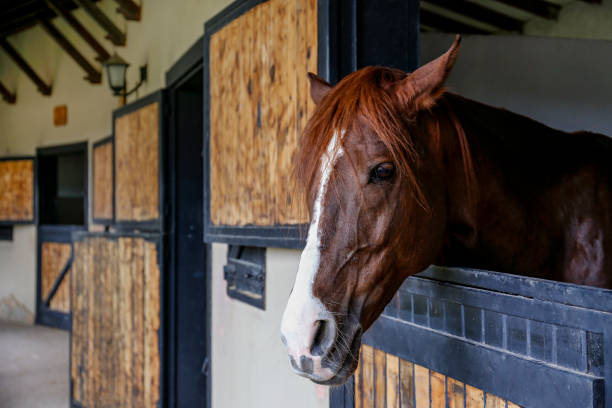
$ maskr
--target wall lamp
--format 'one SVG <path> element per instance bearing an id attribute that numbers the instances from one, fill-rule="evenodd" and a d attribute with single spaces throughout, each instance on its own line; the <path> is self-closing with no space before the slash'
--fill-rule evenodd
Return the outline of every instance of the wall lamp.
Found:
<path id="1" fill-rule="evenodd" d="M 126 81 L 126 74 L 127 68 L 130 64 L 128 63 L 115 52 L 111 57 L 104 62 L 104 65 L 106 69 L 109 85 L 115 96 L 128 96 L 137 90 L 147 79 L 147 65 L 141 66 L 140 69 L 140 79 L 137 85 L 131 90 L 127 92 Z"/>

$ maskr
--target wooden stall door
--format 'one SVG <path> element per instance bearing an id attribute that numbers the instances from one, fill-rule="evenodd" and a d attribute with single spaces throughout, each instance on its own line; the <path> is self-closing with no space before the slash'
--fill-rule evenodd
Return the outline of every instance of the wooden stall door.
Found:
<path id="1" fill-rule="evenodd" d="M 72 281 L 73 319 L 71 342 L 71 359 L 72 401 L 82 408 L 113 407 L 151 408 L 160 406 L 161 396 L 161 338 L 161 279 L 159 261 L 159 238 L 154 235 L 134 235 L 126 236 L 85 234 L 76 239 Z"/>
<path id="2" fill-rule="evenodd" d="M 139 228 L 150 230 L 158 230 L 162 227 L 161 206 L 163 194 L 162 150 L 163 140 L 163 112 L 164 92 L 160 91 L 141 99 L 118 110 L 113 113 L 114 123 L 114 186 L 115 190 L 114 201 L 114 220 L 116 227 Z"/>

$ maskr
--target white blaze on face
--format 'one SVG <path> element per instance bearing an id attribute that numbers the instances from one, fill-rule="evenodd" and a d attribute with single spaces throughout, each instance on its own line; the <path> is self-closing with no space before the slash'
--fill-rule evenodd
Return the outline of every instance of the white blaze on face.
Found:
<path id="1" fill-rule="evenodd" d="M 329 317 L 329 313 L 321 301 L 313 296 L 313 286 L 320 262 L 320 220 L 323 209 L 323 202 L 330 177 L 336 162 L 344 152 L 339 142 L 338 132 L 335 132 L 326 150 L 320 160 L 320 180 L 312 212 L 312 220 L 309 228 L 306 245 L 301 256 L 294 286 L 282 319 L 281 332 L 287 341 L 288 350 L 294 359 L 299 362 L 302 355 L 310 356 L 310 349 L 316 333 L 316 321 Z M 322 368 L 315 363 L 315 373 Z"/>

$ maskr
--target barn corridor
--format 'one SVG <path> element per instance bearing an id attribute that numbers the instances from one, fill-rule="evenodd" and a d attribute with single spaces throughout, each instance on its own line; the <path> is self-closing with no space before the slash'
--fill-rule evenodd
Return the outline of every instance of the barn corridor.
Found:
<path id="1" fill-rule="evenodd" d="M 69 348 L 69 337 L 68 332 L 41 326 L 35 326 L 5 321 L 0 321 L 0 408 L 20 408 L 24 407 L 35 408 L 64 408 L 69 406 L 68 352 Z"/>

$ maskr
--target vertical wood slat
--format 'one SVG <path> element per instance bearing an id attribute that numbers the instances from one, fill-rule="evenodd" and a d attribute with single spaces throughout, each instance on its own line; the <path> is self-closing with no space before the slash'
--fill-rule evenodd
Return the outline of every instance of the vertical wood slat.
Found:
<path id="1" fill-rule="evenodd" d="M 364 408 L 370 408 L 374 407 L 374 349 L 369 346 L 362 346 L 363 350 L 362 355 L 363 368 L 362 369 L 362 406 Z"/>
<path id="2" fill-rule="evenodd" d="M 465 387 L 463 383 L 459 381 L 449 377 L 447 379 L 447 394 L 448 404 L 449 408 L 464 408 L 465 392 Z"/>
<path id="3" fill-rule="evenodd" d="M 124 238 L 112 239 L 97 237 L 75 242 L 74 277 L 72 283 L 73 311 L 72 361 L 71 374 L 73 381 L 73 400 L 88 408 L 115 406 L 130 407 L 156 407 L 159 400 L 160 371 L 159 340 L 158 334 L 160 327 L 160 274 L 156 244 L 140 238 Z"/>
<path id="4" fill-rule="evenodd" d="M 401 403 L 402 407 L 414 408 L 415 397 L 414 390 L 414 364 L 410 362 L 406 361 L 402 359 L 400 362 L 400 395 Z"/>
<path id="5" fill-rule="evenodd" d="M 376 349 L 374 351 L 374 364 L 375 386 L 375 407 L 385 407 L 386 399 L 386 353 L 380 350 Z"/>
<path id="6" fill-rule="evenodd" d="M 430 370 L 430 390 L 431 408 L 446 408 L 446 378 L 444 375 Z"/>
<path id="7" fill-rule="evenodd" d="M 113 213 L 113 146 L 113 142 L 107 142 L 93 147 L 93 219 L 112 219 Z"/>
<path id="8" fill-rule="evenodd" d="M 497 396 L 493 395 L 489 393 L 486 393 L 486 400 L 485 407 L 488 408 L 505 408 L 506 406 L 506 401 L 501 398 Z"/>
<path id="9" fill-rule="evenodd" d="M 476 388 L 466 384 L 466 408 L 484 408 L 484 394 L 482 390 Z"/>
<path id="10" fill-rule="evenodd" d="M 430 395 L 429 378 L 429 370 L 425 367 L 415 364 L 414 367 L 415 395 L 416 408 L 429 408 Z"/>
<path id="11" fill-rule="evenodd" d="M 362 387 L 363 379 L 362 381 L 363 373 L 363 345 L 359 352 L 359 359 L 358 366 L 354 375 L 354 408 L 362 408 L 363 404 L 362 403 L 363 394 L 362 391 Z"/>
<path id="12" fill-rule="evenodd" d="M 305 221 L 306 212 L 301 210 L 290 179 L 293 157 L 299 136 L 308 114 L 315 107 L 309 100 L 309 85 L 306 73 L 317 70 L 317 0 L 270 0 L 253 8 L 212 35 L 210 45 L 210 149 L 211 171 L 210 195 L 211 221 L 217 225 L 261 225 L 294 224 Z"/>
<path id="13" fill-rule="evenodd" d="M 0 221 L 34 221 L 34 161 L 30 159 L 18 160 L 0 160 Z"/>
<path id="14" fill-rule="evenodd" d="M 386 354 L 386 408 L 400 408 L 400 393 L 399 389 L 400 377 L 400 373 L 399 358 L 391 354 Z"/>
<path id="15" fill-rule="evenodd" d="M 159 215 L 159 124 L 160 106 L 158 102 L 154 102 L 135 111 L 119 117 L 115 121 L 115 135 L 114 139 L 115 147 L 115 208 L 117 221 L 142 221 L 157 220 Z"/>

